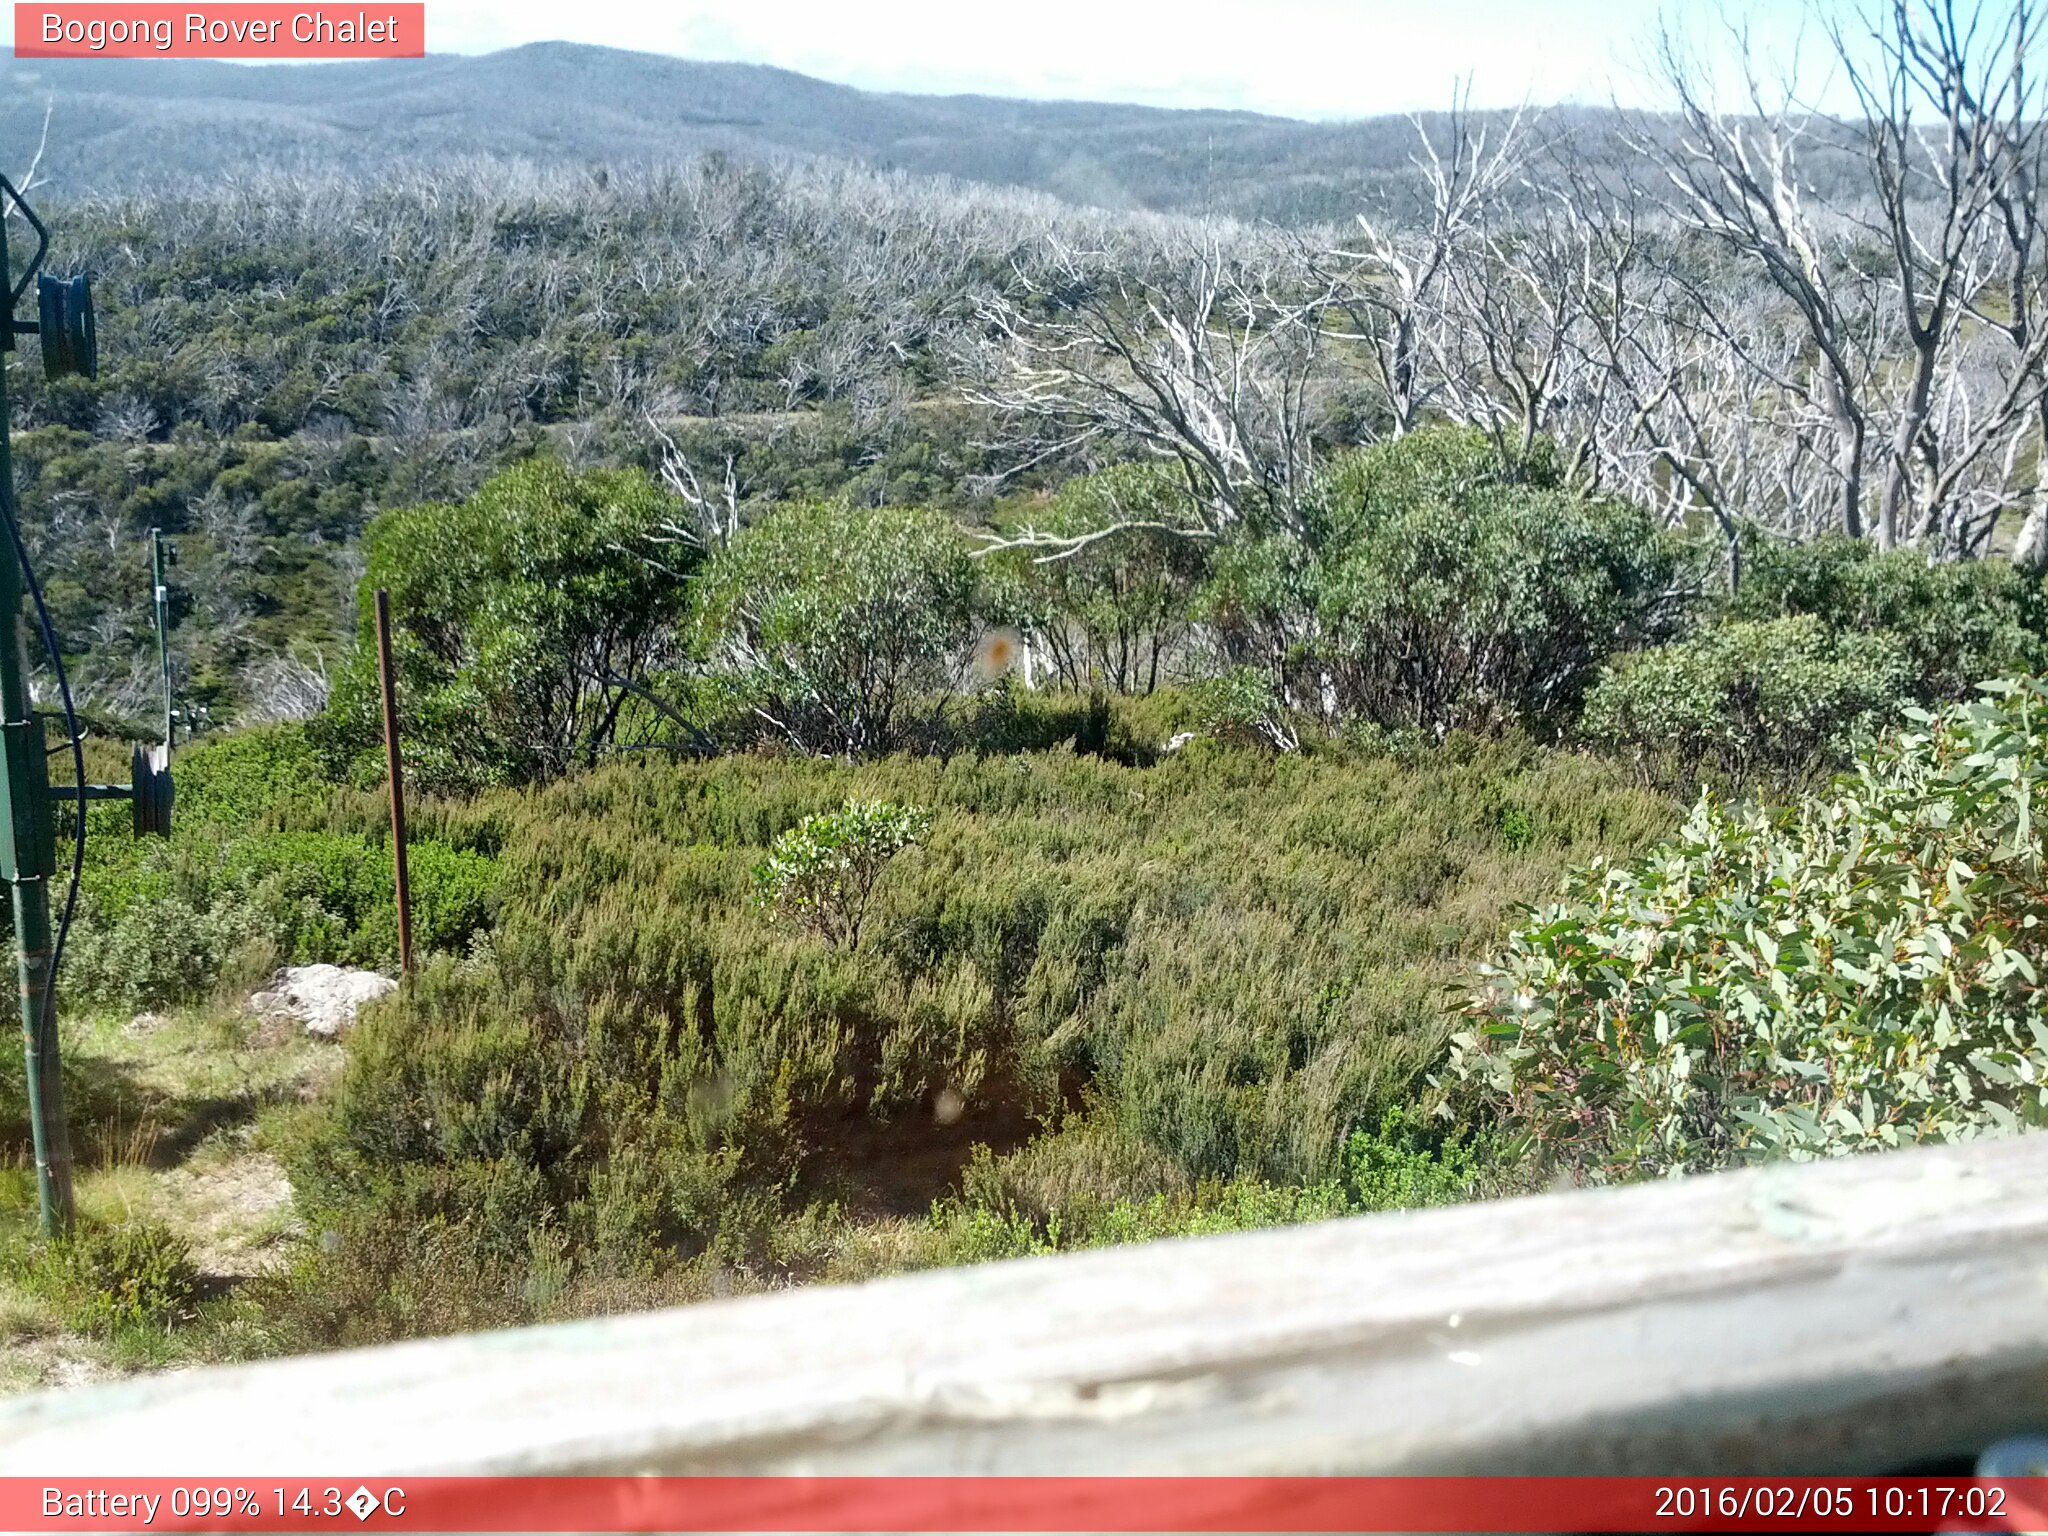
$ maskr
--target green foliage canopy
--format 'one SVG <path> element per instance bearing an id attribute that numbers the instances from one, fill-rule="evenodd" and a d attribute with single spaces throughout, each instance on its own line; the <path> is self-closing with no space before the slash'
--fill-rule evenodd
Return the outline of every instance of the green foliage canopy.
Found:
<path id="1" fill-rule="evenodd" d="M 389 589 L 408 771 L 430 786 L 452 788 L 554 776 L 575 762 L 592 762 L 616 745 L 626 722 L 673 731 L 643 682 L 662 664 L 677 660 L 693 551 L 669 533 L 674 505 L 646 474 L 634 470 L 574 472 L 545 457 L 502 471 L 462 504 L 431 503 L 385 513 L 370 526 L 365 543 L 367 566 L 359 591 L 359 644 L 335 688 L 322 738 L 361 759 L 372 776 L 380 727 L 371 594 Z"/>
<path id="2" fill-rule="evenodd" d="M 1636 864 L 1594 864 L 1568 881 L 1563 898 L 1514 935 L 1469 1006 L 1474 1027 L 1457 1036 L 1443 1080 L 1468 1113 L 1500 1120 L 1547 1166 L 1593 1180 L 1681 1172 L 1769 1156 L 1815 1157 L 1875 1147 L 1958 1139 L 2048 1123 L 2048 990 L 2044 990 L 2043 810 L 2048 781 L 2048 685 L 2032 681 L 1987 685 L 1988 697 L 1950 708 L 1864 756 L 1852 776 L 1786 810 L 1725 810 L 1704 799 L 1676 840 Z"/>
<path id="3" fill-rule="evenodd" d="M 1815 764 L 1840 767 L 1911 693 L 1913 662 L 1903 646 L 1890 634 L 1843 633 L 1806 613 L 1788 618 L 1720 623 L 1687 640 L 1630 654 L 1613 663 L 1587 697 L 1581 723 L 1586 738 L 1607 750 L 1627 754 L 1652 773 L 1686 782 L 1706 768 L 1739 780 L 1758 770 L 1796 772 Z"/>
<path id="4" fill-rule="evenodd" d="M 887 751 L 901 744 L 908 719 L 925 696 L 956 680 L 975 630 L 977 583 L 964 537 L 949 517 L 929 509 L 817 503 L 778 506 L 742 531 L 709 561 L 698 582 L 697 633 L 712 663 L 739 682 L 753 710 L 777 735 L 807 752 L 854 755 Z"/>
<path id="5" fill-rule="evenodd" d="M 1934 562 L 1915 550 L 1878 551 L 1871 542 L 1833 533 L 1800 545 L 1772 539 L 1752 529 L 1746 530 L 1742 588 L 1726 603 L 1725 616 L 1736 621 L 1808 615 L 1842 635 L 1876 637 L 1899 650 L 1905 662 L 1904 684 L 1908 695 L 1926 707 L 1967 696 L 1980 679 L 2034 672 L 2048 664 L 2048 587 L 2001 559 Z"/>
<path id="6" fill-rule="evenodd" d="M 758 898 L 780 915 L 834 943 L 858 948 L 864 919 L 881 874 L 899 853 L 923 841 L 931 826 L 930 812 L 883 801 L 850 800 L 838 811 L 813 814 L 777 838 L 753 872 Z"/>
<path id="7" fill-rule="evenodd" d="M 1340 711 L 1387 727 L 1483 728 L 1510 721 L 1552 726 L 1569 719 L 1583 690 L 1607 656 L 1668 634 L 1676 615 L 1672 589 L 1681 572 L 1682 547 L 1638 507 L 1586 497 L 1565 486 L 1547 454 L 1504 463 L 1481 431 L 1438 427 L 1347 455 L 1330 465 L 1320 485 L 1316 609 Z"/>
<path id="8" fill-rule="evenodd" d="M 1227 660 L 1268 668 L 1283 702 L 1330 725 L 1356 720 L 1391 729 L 1492 729 L 1515 723 L 1553 730 L 1571 722 L 1581 694 L 1607 657 L 1670 635 L 1681 617 L 1680 597 L 1692 580 L 1685 541 L 1660 531 L 1641 508 L 1584 496 L 1564 483 L 1546 443 L 1521 461 L 1505 462 L 1481 431 L 1437 426 L 1338 457 L 1326 466 L 1308 498 L 1304 536 L 1245 539 L 1217 552 L 1199 606 Z"/>

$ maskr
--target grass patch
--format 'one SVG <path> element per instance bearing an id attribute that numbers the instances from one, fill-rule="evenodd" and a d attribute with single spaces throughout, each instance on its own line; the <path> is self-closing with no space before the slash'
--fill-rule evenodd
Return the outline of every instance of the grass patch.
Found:
<path id="1" fill-rule="evenodd" d="M 249 1277 L 270 1264 L 296 1226 L 283 1176 L 270 1150 L 310 1108 L 305 1097 L 339 1065 L 340 1047 L 298 1035 L 263 1036 L 251 1019 L 211 1006 L 176 1012 L 144 1025 L 113 1016 L 66 1020 L 62 1045 L 73 1132 L 78 1231 L 54 1245 L 41 1239 L 34 1174 L 24 1157 L 0 1171 L 0 1392 L 23 1391 L 261 1353 L 271 1345 L 241 1293 Z"/>

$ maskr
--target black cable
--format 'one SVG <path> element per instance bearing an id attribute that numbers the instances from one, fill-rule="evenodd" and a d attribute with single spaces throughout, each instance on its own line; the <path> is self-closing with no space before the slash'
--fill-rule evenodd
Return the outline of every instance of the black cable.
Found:
<path id="1" fill-rule="evenodd" d="M 54 627 L 17 522 L 11 484 L 4 488 L 6 506 L 0 509 L 21 572 L 36 609 L 40 632 L 57 682 L 68 731 L 75 772 L 76 812 L 69 884 L 45 980 L 43 1017 L 38 1023 L 39 1044 L 54 1037 L 56 1028 L 56 985 L 81 886 L 87 830 L 86 778 L 82 748 L 83 740 Z M 0 320 L 12 328 L 14 309 L 33 280 L 49 247 L 48 231 L 14 184 L 0 175 L 0 189 L 31 226 L 39 241 L 18 285 L 7 289 L 6 313 Z M 32 698 L 25 700 L 31 722 L 38 720 Z M 0 273 L 0 287 L 5 287 L 10 274 Z M 0 419 L 0 433 L 8 430 L 8 423 Z M 10 635 L 0 643 L 14 643 Z"/>
<path id="2" fill-rule="evenodd" d="M 26 586 L 36 609 L 41 637 L 52 666 L 64 712 L 74 765 L 77 796 L 69 885 L 55 939 L 49 971 L 45 979 L 43 1016 L 38 1033 L 47 1041 L 56 1028 L 56 984 L 80 890 L 87 832 L 86 776 L 82 748 L 82 736 L 54 627 L 15 518 L 0 514 L 0 521 L 4 521 Z M 31 702 L 30 719 L 36 718 Z"/>

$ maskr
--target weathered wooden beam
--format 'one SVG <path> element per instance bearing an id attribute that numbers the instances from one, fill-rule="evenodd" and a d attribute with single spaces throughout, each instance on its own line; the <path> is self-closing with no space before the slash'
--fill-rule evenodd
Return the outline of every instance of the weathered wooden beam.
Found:
<path id="1" fill-rule="evenodd" d="M 199 1475 L 548 1472 L 1291 1473 L 1828 1473 L 1889 1471 L 1934 1458 L 1967 1458 L 1999 1435 L 2048 1426 L 2048 1135 L 1056 1257 L 754 1297 L 658 1313 L 127 1381 L 0 1404 L 0 1474 Z"/>

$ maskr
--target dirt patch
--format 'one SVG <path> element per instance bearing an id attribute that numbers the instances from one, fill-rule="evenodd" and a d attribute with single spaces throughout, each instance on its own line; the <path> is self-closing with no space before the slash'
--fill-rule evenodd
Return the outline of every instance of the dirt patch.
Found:
<path id="1" fill-rule="evenodd" d="M 79 1386 L 110 1378 L 117 1373 L 90 1352 L 91 1346 L 74 1336 L 59 1332 L 11 1341 L 0 1352 L 0 1395 Z"/>
<path id="2" fill-rule="evenodd" d="M 277 1265 L 284 1240 L 295 1230 L 291 1213 L 292 1187 L 282 1167 L 268 1154 L 250 1153 L 224 1160 L 170 1170 L 163 1178 L 163 1200 L 191 1248 L 194 1263 L 207 1275 L 232 1280 L 261 1274 Z"/>
<path id="3" fill-rule="evenodd" d="M 849 1215 L 861 1220 L 924 1216 L 937 1198 L 958 1192 L 960 1176 L 976 1143 L 985 1144 L 999 1156 L 1024 1144 L 1041 1127 L 1024 1106 L 1021 1094 L 998 1091 L 967 1104 L 943 1089 L 920 1108 L 883 1124 L 862 1112 L 807 1117 L 802 1131 L 810 1151 L 802 1193 L 840 1200 Z"/>

